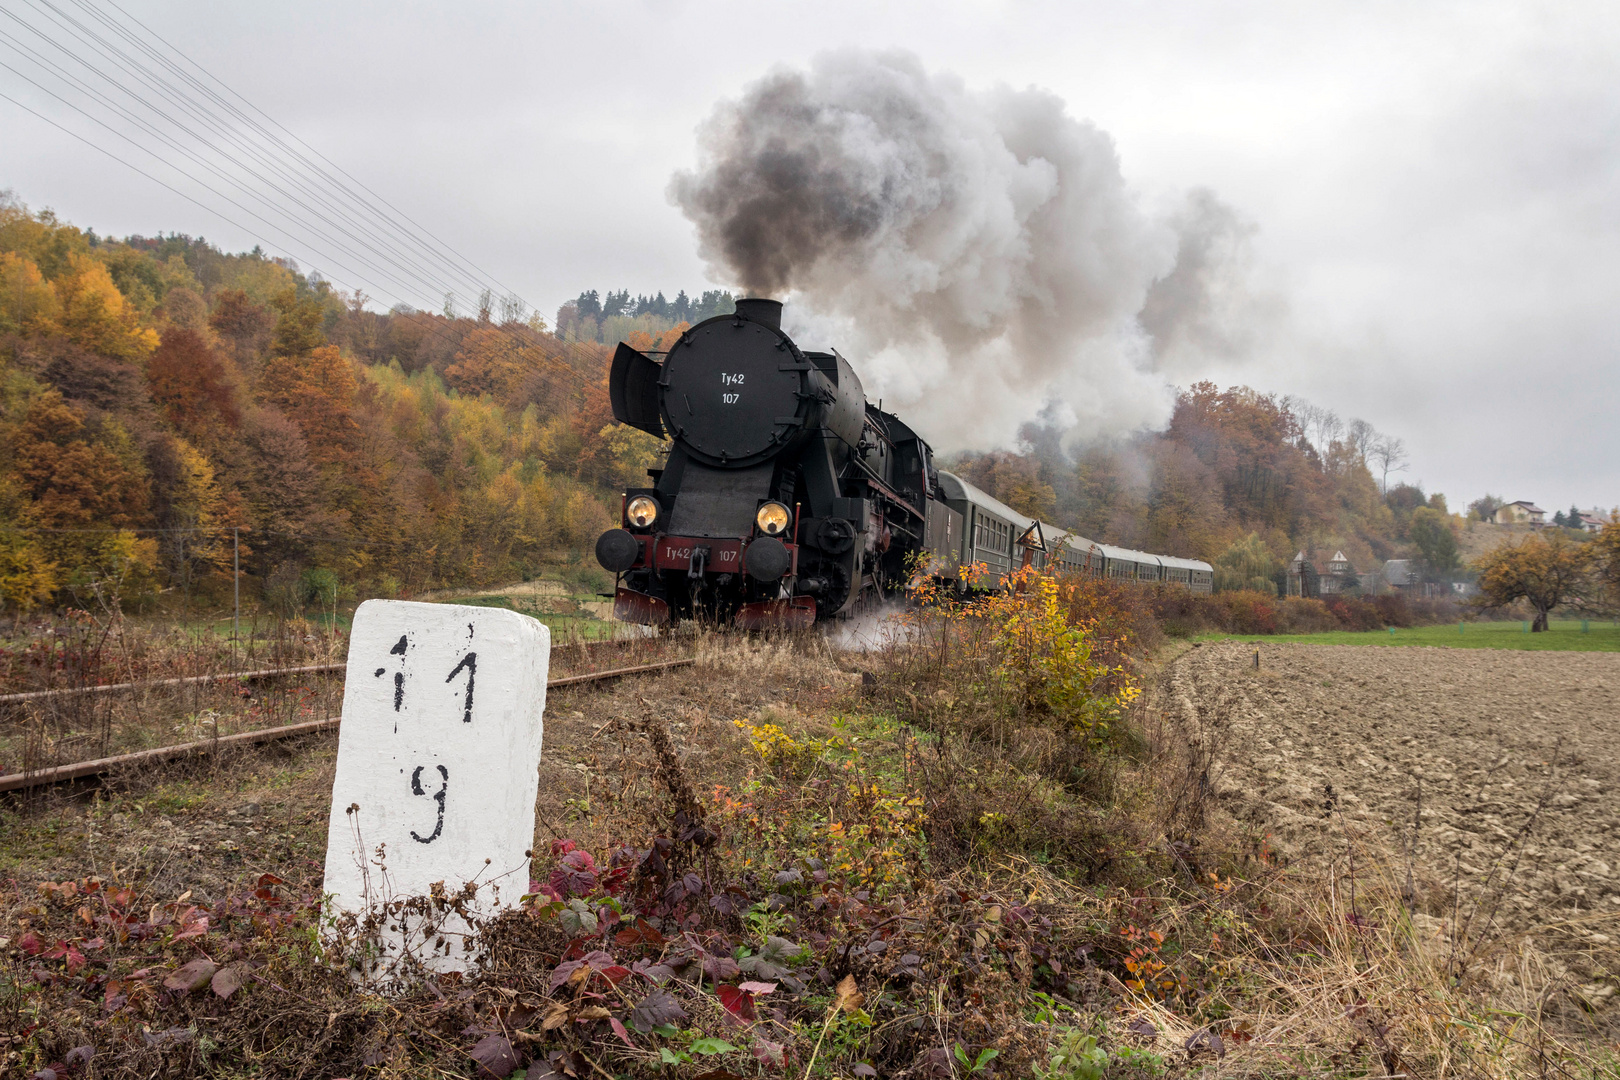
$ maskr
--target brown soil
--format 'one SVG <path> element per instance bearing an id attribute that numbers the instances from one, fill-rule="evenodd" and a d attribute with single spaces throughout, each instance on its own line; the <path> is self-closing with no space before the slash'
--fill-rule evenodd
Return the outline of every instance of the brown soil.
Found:
<path id="1" fill-rule="evenodd" d="M 1367 886 L 1382 882 L 1410 896 L 1419 928 L 1441 937 L 1532 939 L 1584 979 L 1607 979 L 1620 965 L 1620 814 L 1620 654 L 1271 644 L 1256 646 L 1225 643 L 1193 648 L 1173 663 L 1166 677 L 1167 703 L 1195 740 L 1212 748 L 1211 784 L 1223 807 L 1247 828 L 1264 835 L 1301 873 L 1360 874 Z"/>

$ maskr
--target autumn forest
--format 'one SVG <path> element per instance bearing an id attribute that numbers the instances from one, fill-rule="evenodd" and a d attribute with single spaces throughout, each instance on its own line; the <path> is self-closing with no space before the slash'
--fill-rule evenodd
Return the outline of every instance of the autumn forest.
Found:
<path id="1" fill-rule="evenodd" d="M 657 449 L 651 438 L 613 423 L 604 384 L 606 349 L 599 343 L 560 340 L 538 319 L 503 318 L 488 302 L 469 316 L 367 311 L 365 304 L 262 254 L 229 255 L 187 236 L 110 242 L 11 201 L 0 207 L 0 510 L 0 595 L 12 613 L 101 594 L 131 605 L 169 590 L 200 590 L 229 577 L 235 529 L 245 576 L 263 588 L 292 587 L 313 567 L 375 594 L 400 595 L 451 582 L 481 582 L 537 573 L 546 562 L 577 562 L 610 518 L 611 492 L 640 476 Z"/>
<path id="2" fill-rule="evenodd" d="M 547 321 L 486 294 L 470 312 L 375 311 L 366 301 L 261 253 L 229 254 L 187 235 L 110 241 L 7 198 L 0 214 L 0 598 L 10 615 L 99 596 L 132 607 L 165 595 L 218 596 L 239 556 L 246 583 L 264 593 L 294 589 L 316 570 L 365 595 L 407 595 L 436 587 L 518 580 L 550 569 L 588 566 L 593 539 L 612 520 L 619 490 L 638 481 L 661 449 L 651 437 L 613 422 L 606 392 L 606 360 L 618 339 L 655 350 L 686 323 L 730 310 L 729 292 L 644 296 L 587 290 Z M 1413 513 L 1456 528 L 1443 501 L 1376 475 L 1375 432 L 1309 430 L 1310 409 L 1252 391 L 1199 384 L 1182 393 L 1169 429 L 1111 446 L 1065 447 L 1061 433 L 1030 426 L 1019 449 L 958 456 L 953 463 L 981 486 L 1023 511 L 1072 526 L 1099 540 L 1232 563 L 1242 584 L 1273 574 L 1297 546 L 1333 543 L 1363 561 L 1413 551 Z"/>

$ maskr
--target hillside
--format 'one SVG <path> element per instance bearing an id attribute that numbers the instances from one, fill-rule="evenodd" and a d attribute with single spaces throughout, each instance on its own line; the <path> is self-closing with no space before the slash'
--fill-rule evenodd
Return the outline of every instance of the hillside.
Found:
<path id="1" fill-rule="evenodd" d="M 1423 560 L 1437 579 L 1455 575 L 1463 566 L 1449 551 L 1465 522 L 1450 512 L 1444 495 L 1399 482 L 1406 455 L 1400 439 L 1381 434 L 1360 420 L 1346 425 L 1325 409 L 1243 387 L 1221 389 L 1204 381 L 1179 392 L 1170 424 L 1164 432 L 1143 432 L 1123 442 L 1066 448 L 1057 429 L 1028 425 L 1019 450 L 965 455 L 954 466 L 980 486 L 1025 513 L 1076 529 L 1089 538 L 1128 547 L 1208 560 L 1231 570 L 1230 586 L 1274 577 L 1298 550 L 1315 550 L 1320 557 L 1341 549 L 1357 569 L 1370 572 L 1392 557 Z"/>
<path id="2" fill-rule="evenodd" d="M 177 235 L 112 242 L 11 201 L 0 205 L 0 519 L 0 599 L 12 613 L 61 602 L 142 604 L 164 591 L 188 595 L 226 587 L 233 530 L 241 530 L 243 570 L 273 605 L 329 586 L 391 596 L 439 586 L 525 579 L 546 563 L 570 562 L 595 575 L 584 553 L 611 519 L 615 492 L 640 476 L 657 448 L 653 439 L 613 423 L 604 383 L 607 348 L 595 342 L 565 342 L 517 306 L 484 296 L 473 314 L 368 311 L 365 303 L 260 252 L 228 255 L 202 240 Z"/>
<path id="3" fill-rule="evenodd" d="M 1465 562 L 1472 563 L 1491 550 L 1505 543 L 1517 542 L 1537 531 L 1528 525 L 1500 525 L 1470 519 L 1458 533 L 1459 553 Z"/>

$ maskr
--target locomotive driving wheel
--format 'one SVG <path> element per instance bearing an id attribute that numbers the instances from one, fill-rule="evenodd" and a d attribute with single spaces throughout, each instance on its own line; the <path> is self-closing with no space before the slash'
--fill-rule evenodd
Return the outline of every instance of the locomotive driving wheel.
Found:
<path id="1" fill-rule="evenodd" d="M 822 558 L 817 560 L 805 571 L 801 572 L 799 580 L 802 588 L 816 599 L 818 619 L 825 619 L 842 610 L 849 598 L 853 578 L 845 560 Z"/>

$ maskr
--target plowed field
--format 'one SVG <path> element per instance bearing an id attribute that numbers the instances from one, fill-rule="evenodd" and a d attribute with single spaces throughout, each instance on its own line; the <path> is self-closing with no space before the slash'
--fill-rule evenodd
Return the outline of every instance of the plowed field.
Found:
<path id="1" fill-rule="evenodd" d="M 1507 934 L 1535 934 L 1554 952 L 1581 957 L 1571 965 L 1585 978 L 1607 978 L 1620 941 L 1620 654 L 1223 643 L 1198 646 L 1173 662 L 1165 684 L 1171 713 L 1212 751 L 1211 783 L 1222 805 L 1247 828 L 1269 835 L 1277 851 L 1300 867 L 1345 874 L 1356 858 L 1362 875 L 1380 875 L 1403 891 L 1409 879 L 1414 906 L 1437 932 L 1448 933 L 1453 908 Z"/>

